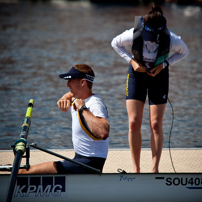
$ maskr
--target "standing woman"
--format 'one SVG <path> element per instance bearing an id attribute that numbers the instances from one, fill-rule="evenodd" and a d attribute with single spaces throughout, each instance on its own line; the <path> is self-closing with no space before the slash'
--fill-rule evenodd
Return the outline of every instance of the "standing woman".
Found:
<path id="1" fill-rule="evenodd" d="M 163 118 L 168 97 L 169 81 L 169 66 L 179 61 L 187 56 L 189 52 L 189 50 L 185 43 L 181 39 L 181 37 L 176 35 L 167 29 L 166 20 L 160 7 L 158 6 L 153 6 L 151 11 L 144 16 L 139 16 L 135 17 L 135 21 L 134 28 L 127 30 L 113 39 L 111 44 L 117 53 L 129 63 L 126 88 L 126 104 L 129 122 L 129 132 L 128 136 L 134 168 L 134 172 L 139 173 L 140 171 L 140 158 L 142 143 L 141 127 L 142 123 L 144 105 L 148 93 L 150 117 L 151 141 L 150 140 L 152 155 L 152 168 L 151 172 L 158 173 L 159 171 L 159 164 L 163 146 L 164 139 L 163 136 Z M 127 46 L 131 47 L 132 51 L 132 56 L 126 49 Z M 174 54 L 169 55 L 170 51 Z"/>

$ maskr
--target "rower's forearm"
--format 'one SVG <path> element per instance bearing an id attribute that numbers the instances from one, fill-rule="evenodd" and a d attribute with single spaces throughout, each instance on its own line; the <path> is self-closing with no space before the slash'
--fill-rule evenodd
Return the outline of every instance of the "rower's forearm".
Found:
<path id="1" fill-rule="evenodd" d="M 72 96 L 71 92 L 69 92 L 65 94 L 60 98 L 63 99 L 68 100 L 72 100 Z"/>
<path id="2" fill-rule="evenodd" d="M 88 126 L 91 131 L 95 136 L 104 140 L 109 136 L 110 127 L 108 121 L 104 118 L 96 117 L 89 111 L 85 110 L 84 112 L 83 110 L 83 115 Z"/>

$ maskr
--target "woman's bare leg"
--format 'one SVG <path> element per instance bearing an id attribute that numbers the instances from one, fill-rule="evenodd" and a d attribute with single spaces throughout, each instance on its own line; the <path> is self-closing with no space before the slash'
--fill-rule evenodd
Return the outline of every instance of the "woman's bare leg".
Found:
<path id="1" fill-rule="evenodd" d="M 139 173 L 140 171 L 140 157 L 142 144 L 141 127 L 143 114 L 144 104 L 143 102 L 136 100 L 126 100 L 126 105 L 128 113 L 129 125 L 129 131 L 128 135 L 130 148 L 131 152 L 134 170 L 134 172 Z"/>
<path id="2" fill-rule="evenodd" d="M 151 141 L 152 159 L 152 172 L 157 173 L 159 172 L 159 164 L 163 147 L 164 140 L 163 131 L 163 118 L 165 110 L 166 104 L 163 104 L 159 105 L 150 105 L 150 119 L 151 137 Z"/>

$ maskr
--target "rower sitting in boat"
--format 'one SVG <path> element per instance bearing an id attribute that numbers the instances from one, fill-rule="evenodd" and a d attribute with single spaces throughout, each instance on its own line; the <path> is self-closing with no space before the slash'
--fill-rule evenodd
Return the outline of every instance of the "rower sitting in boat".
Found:
<path id="1" fill-rule="evenodd" d="M 74 161 L 87 165 L 102 171 L 108 152 L 108 140 L 109 132 L 110 128 L 108 120 L 108 114 L 107 109 L 104 103 L 98 95 L 92 93 L 92 89 L 93 81 L 95 76 L 93 71 L 91 67 L 85 64 L 77 64 L 72 67 L 67 73 L 58 75 L 61 78 L 67 80 L 66 88 L 67 86 L 71 91 L 65 94 L 57 103 L 58 107 L 64 112 L 67 112 L 70 108 L 72 117 L 72 137 L 75 154 Z M 62 174 L 67 173 L 94 173 L 94 172 L 79 165 L 72 162 L 65 160 L 61 160 L 63 161 L 49 162 L 31 166 L 29 170 L 21 169 L 18 174 L 33 173 L 58 173 Z"/>

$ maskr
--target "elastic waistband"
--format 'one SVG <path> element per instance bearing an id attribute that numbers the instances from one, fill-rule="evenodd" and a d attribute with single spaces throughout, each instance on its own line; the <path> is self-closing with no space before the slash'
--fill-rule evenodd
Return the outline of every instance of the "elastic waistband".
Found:
<path id="1" fill-rule="evenodd" d="M 91 159 L 95 159 L 100 160 L 98 159 L 103 160 L 107 160 L 105 158 L 99 157 L 89 157 L 85 156 L 75 153 L 75 158 L 84 158 Z"/>

